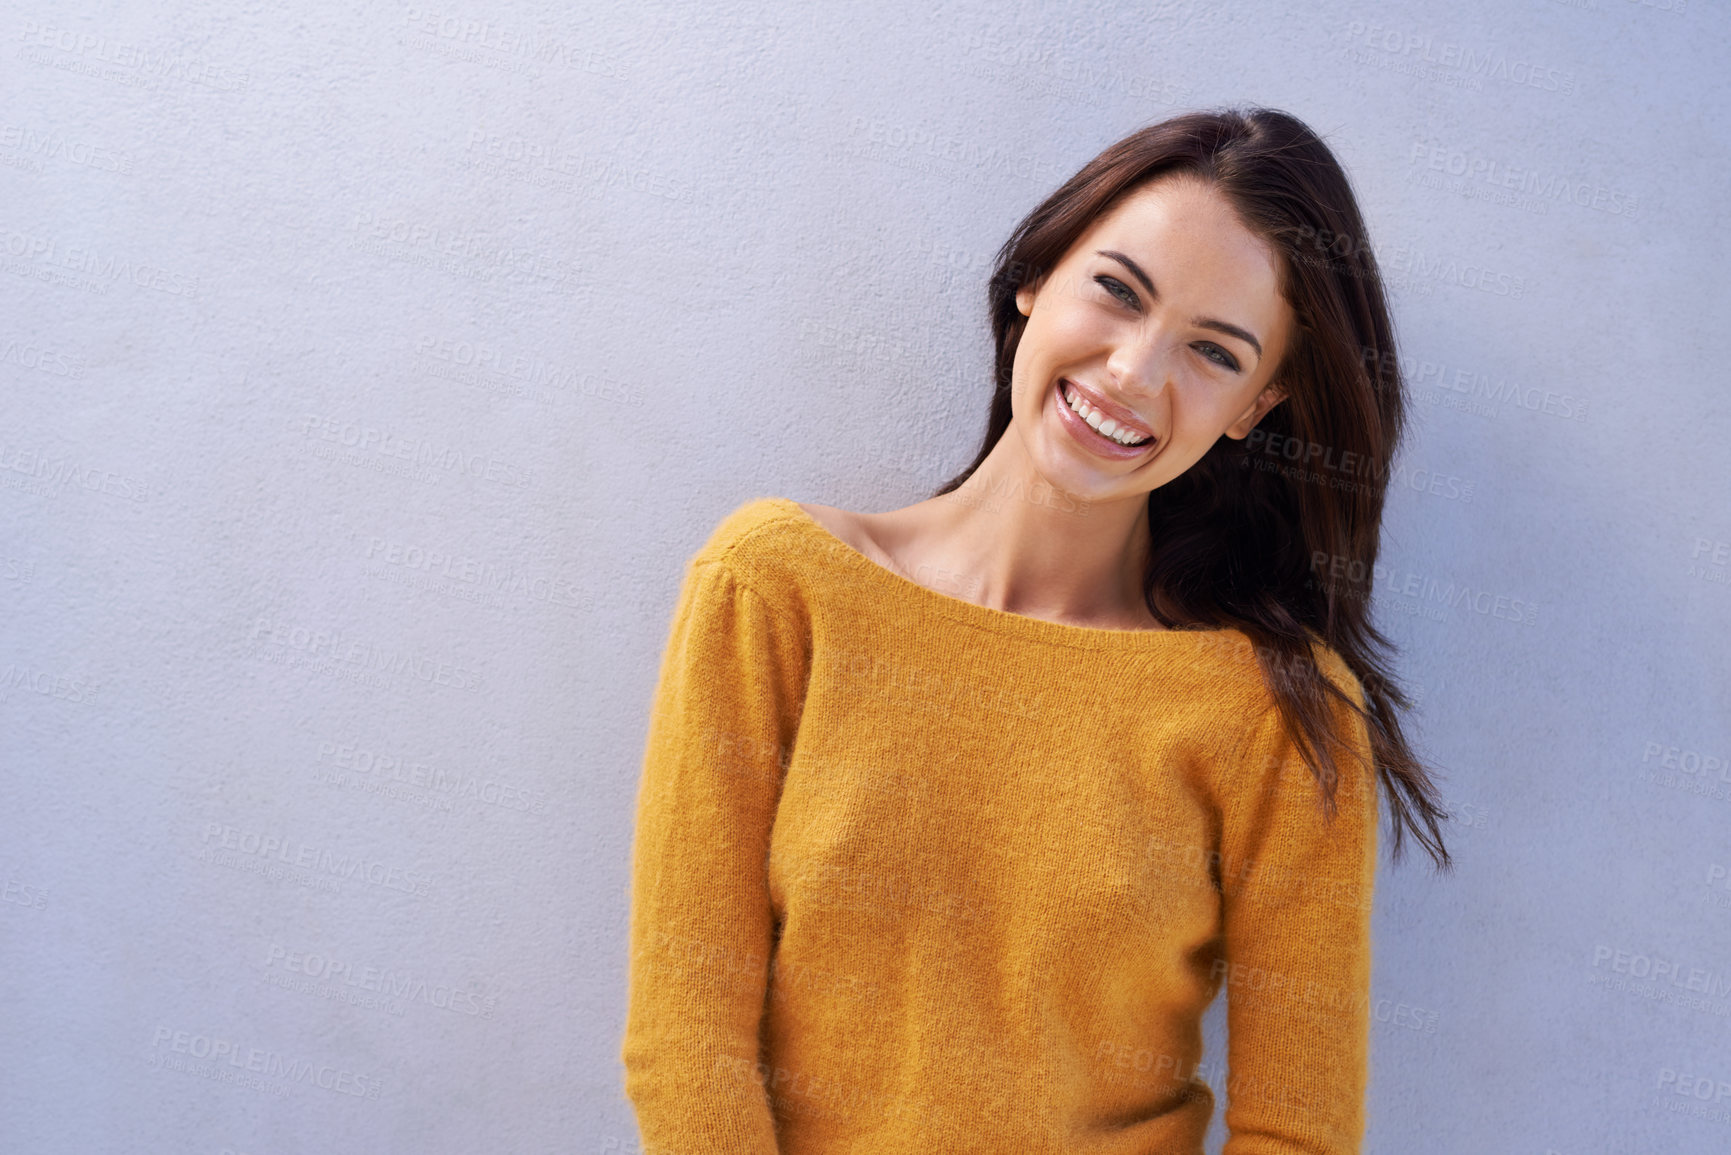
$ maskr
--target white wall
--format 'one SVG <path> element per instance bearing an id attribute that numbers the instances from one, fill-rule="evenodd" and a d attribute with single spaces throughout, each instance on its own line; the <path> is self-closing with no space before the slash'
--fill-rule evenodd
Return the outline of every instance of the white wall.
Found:
<path id="1" fill-rule="evenodd" d="M 1394 296 L 1419 421 L 1392 498 L 1377 616 L 1406 647 L 1423 751 L 1445 771 L 1459 873 L 1439 882 L 1418 857 L 1380 877 L 1369 1152 L 1718 1152 L 1731 1143 L 1731 769 L 1731 519 L 1726 357 L 1727 11 L 1703 0 L 1473 0 L 1465 5 L 1232 3 L 767 5 L 482 3 L 448 6 L 21 3 L 0 18 L 0 1039 L 0 1149 L 10 1152 L 634 1151 L 638 1140 L 618 1067 L 631 818 L 648 703 L 682 566 L 723 513 L 764 494 L 880 511 L 921 499 L 972 456 L 987 398 L 984 281 L 992 252 L 1023 213 L 1108 142 L 1178 109 L 1241 102 L 1287 107 L 1328 136 L 1357 183 Z M 185 1050 L 222 1045 L 309 1073 L 211 1081 Z"/>

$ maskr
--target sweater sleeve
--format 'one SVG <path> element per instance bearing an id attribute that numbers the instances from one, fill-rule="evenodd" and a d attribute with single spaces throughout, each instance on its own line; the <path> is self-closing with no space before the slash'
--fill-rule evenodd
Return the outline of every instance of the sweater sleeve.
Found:
<path id="1" fill-rule="evenodd" d="M 1330 697 L 1336 727 L 1347 746 L 1334 748 L 1338 773 L 1335 815 L 1325 826 L 1321 791 L 1272 705 L 1254 725 L 1233 765 L 1222 820 L 1223 956 L 1216 965 L 1227 991 L 1228 1068 L 1225 1155 L 1357 1155 L 1364 1131 L 1370 1019 L 1371 911 L 1377 852 L 1377 786 L 1365 720 Z M 1365 699 L 1349 672 L 1336 682 L 1360 705 Z"/>
<path id="2" fill-rule="evenodd" d="M 774 1122 L 757 1067 L 769 961 L 774 931 L 767 873 L 769 834 L 803 695 L 804 642 L 722 559 L 701 555 L 688 566 L 660 667 L 639 787 L 632 861 L 627 1012 L 622 1047 L 625 1092 L 634 1107 L 646 1155 L 772 1155 L 778 1150 Z"/>

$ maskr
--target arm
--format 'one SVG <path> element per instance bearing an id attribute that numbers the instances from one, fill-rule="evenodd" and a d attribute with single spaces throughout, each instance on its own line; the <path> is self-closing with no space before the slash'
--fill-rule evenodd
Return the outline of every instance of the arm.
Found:
<path id="1" fill-rule="evenodd" d="M 1370 1019 L 1371 907 L 1377 856 L 1377 799 L 1366 723 L 1354 711 L 1330 699 L 1338 729 L 1348 746 L 1334 750 L 1339 773 L 1334 820 L 1325 826 L 1320 790 L 1272 705 L 1249 733 L 1239 757 L 1230 767 L 1222 820 L 1223 959 L 1216 965 L 1228 991 L 1227 1155 L 1357 1155 L 1364 1131 Z M 1347 693 L 1362 704 L 1362 692 L 1347 674 Z"/>
<path id="2" fill-rule="evenodd" d="M 803 694 L 804 644 L 722 560 L 711 554 L 694 559 L 687 571 L 660 668 L 638 795 L 631 892 L 629 992 L 622 1052 L 626 1095 L 633 1103 L 647 1155 L 775 1155 L 777 1143 L 769 1102 L 756 1073 L 773 930 L 766 864 L 785 751 L 793 738 Z"/>

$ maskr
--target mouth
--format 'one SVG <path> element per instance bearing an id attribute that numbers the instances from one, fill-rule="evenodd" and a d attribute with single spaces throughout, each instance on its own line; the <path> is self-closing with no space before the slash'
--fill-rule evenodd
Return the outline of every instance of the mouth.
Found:
<path id="1" fill-rule="evenodd" d="M 1060 378 L 1054 388 L 1060 420 L 1079 442 L 1095 454 L 1121 460 L 1140 457 L 1155 446 L 1157 439 L 1152 433 L 1135 424 L 1127 424 L 1115 416 L 1108 416 L 1100 407 L 1104 400 L 1085 393 L 1067 378 Z"/>

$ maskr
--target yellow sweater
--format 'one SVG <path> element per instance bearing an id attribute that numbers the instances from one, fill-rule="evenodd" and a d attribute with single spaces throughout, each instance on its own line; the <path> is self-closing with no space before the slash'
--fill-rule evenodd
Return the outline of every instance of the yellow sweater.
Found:
<path id="1" fill-rule="evenodd" d="M 759 498 L 734 509 L 689 562 L 660 670 L 636 806 L 624 1079 L 649 1155 L 1037 1155 L 1200 1155 L 1216 1092 L 1225 1090 L 1226 1155 L 1338 1155 L 1360 1149 L 1367 1073 L 1372 898 L 1377 856 L 1377 780 L 1351 754 L 1341 754 L 1337 815 L 1325 827 L 1318 787 L 1284 732 L 1245 636 L 1237 631 L 1132 631 L 1073 626 L 979 606 L 907 580 L 847 546 L 787 498 Z M 1222 985 L 1227 989 L 1228 1060 L 1204 1059 L 1200 1017 Z M 1317 643 L 1320 667 L 1360 704 L 1363 692 L 1337 653 Z M 1363 720 L 1341 707 L 1356 753 L 1369 757 Z"/>

